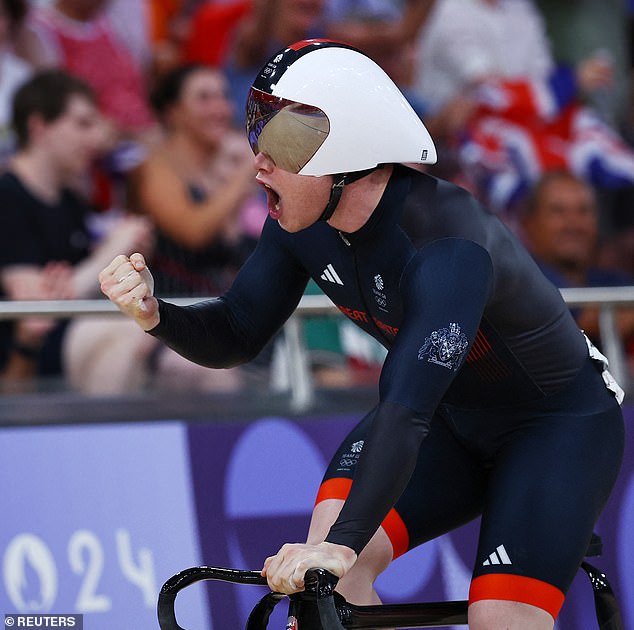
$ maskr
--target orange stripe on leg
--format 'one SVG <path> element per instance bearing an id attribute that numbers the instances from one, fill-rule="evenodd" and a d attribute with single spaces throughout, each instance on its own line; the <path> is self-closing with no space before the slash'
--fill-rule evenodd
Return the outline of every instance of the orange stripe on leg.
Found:
<path id="1" fill-rule="evenodd" d="M 409 535 L 406 527 L 402 519 L 396 510 L 392 508 L 381 524 L 391 542 L 393 550 L 393 559 L 395 559 L 409 550 Z"/>
<path id="2" fill-rule="evenodd" d="M 388 536 L 393 548 L 393 557 L 394 559 L 405 553 L 409 547 L 409 535 L 406 527 L 402 519 L 396 510 L 392 508 L 381 524 L 382 527 Z M 315 503 L 316 504 L 328 499 L 346 500 L 352 485 L 352 480 L 347 478 L 331 478 L 322 483 L 319 489 Z"/>
<path id="3" fill-rule="evenodd" d="M 483 600 L 497 600 L 514 601 L 531 605 L 543 609 L 556 619 L 564 602 L 565 594 L 557 588 L 543 581 L 528 577 L 505 574 L 490 574 L 480 576 L 474 579 L 471 584 L 469 596 L 469 604 Z"/>

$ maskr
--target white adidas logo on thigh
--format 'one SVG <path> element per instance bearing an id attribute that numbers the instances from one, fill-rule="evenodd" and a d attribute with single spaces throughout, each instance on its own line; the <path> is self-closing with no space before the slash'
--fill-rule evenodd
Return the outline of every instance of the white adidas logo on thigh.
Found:
<path id="1" fill-rule="evenodd" d="M 493 553 L 491 553 L 488 559 L 483 562 L 483 566 L 498 565 L 503 564 L 511 566 L 512 562 L 506 551 L 504 545 L 499 545 Z"/>

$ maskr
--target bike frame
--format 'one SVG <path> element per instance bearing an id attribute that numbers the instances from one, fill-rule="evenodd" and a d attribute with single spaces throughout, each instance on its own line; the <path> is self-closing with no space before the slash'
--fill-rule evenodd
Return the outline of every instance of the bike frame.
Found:
<path id="1" fill-rule="evenodd" d="M 350 604 L 334 590 L 339 578 L 322 569 L 310 569 L 305 576 L 305 591 L 288 596 L 289 605 L 287 630 L 334 630 L 395 628 L 424 628 L 467 624 L 468 601 L 431 602 L 408 604 L 361 606 Z M 202 566 L 189 568 L 173 576 L 165 582 L 159 594 L 157 610 L 160 630 L 186 630 L 177 623 L 174 607 L 176 597 L 179 591 L 196 582 L 207 580 L 214 580 L 242 584 L 266 585 L 266 579 L 257 571 L 250 571 Z M 597 620 L 599 630 L 625 630 L 613 591 L 604 573 L 585 561 L 580 565 L 590 579 L 594 595 Z M 287 596 L 279 593 L 270 592 L 263 597 L 252 610 L 244 630 L 266 630 L 271 613 L 277 604 Z"/>

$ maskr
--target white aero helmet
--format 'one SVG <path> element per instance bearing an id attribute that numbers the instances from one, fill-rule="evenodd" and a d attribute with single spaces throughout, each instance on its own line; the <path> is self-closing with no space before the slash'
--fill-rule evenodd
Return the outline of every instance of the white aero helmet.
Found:
<path id="1" fill-rule="evenodd" d="M 246 107 L 246 123 L 248 139 L 254 153 L 265 152 L 279 168 L 302 175 L 321 176 L 367 171 L 382 164 L 397 163 L 435 163 L 437 158 L 435 146 L 426 128 L 398 88 L 378 65 L 360 51 L 340 42 L 313 39 L 301 41 L 286 48 L 271 58 L 258 74 L 250 90 Z"/>

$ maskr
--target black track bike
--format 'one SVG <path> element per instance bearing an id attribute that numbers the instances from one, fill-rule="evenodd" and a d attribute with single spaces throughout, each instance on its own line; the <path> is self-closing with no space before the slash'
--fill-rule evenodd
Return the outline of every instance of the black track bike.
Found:
<path id="1" fill-rule="evenodd" d="M 246 623 L 245 630 L 266 630 L 272 611 L 281 600 L 288 600 L 288 618 L 286 630 L 332 630 L 398 628 L 424 628 L 467 624 L 467 601 L 428 602 L 407 604 L 386 604 L 367 606 L 359 606 L 349 603 L 336 591 L 337 577 L 322 569 L 317 568 L 308 570 L 305 576 L 305 591 L 288 596 L 273 592 L 267 593 L 253 608 Z M 214 580 L 249 585 L 266 585 L 266 579 L 257 571 L 251 571 L 201 566 L 186 569 L 168 579 L 160 590 L 157 609 L 160 630 L 186 630 L 177 623 L 174 605 L 178 593 L 189 585 L 205 580 Z M 604 573 L 586 561 L 582 561 L 581 567 L 591 581 L 594 596 L 597 621 L 599 630 L 625 630 L 614 593 Z M 601 554 L 602 546 L 601 539 L 594 535 L 586 556 L 596 556 Z"/>

